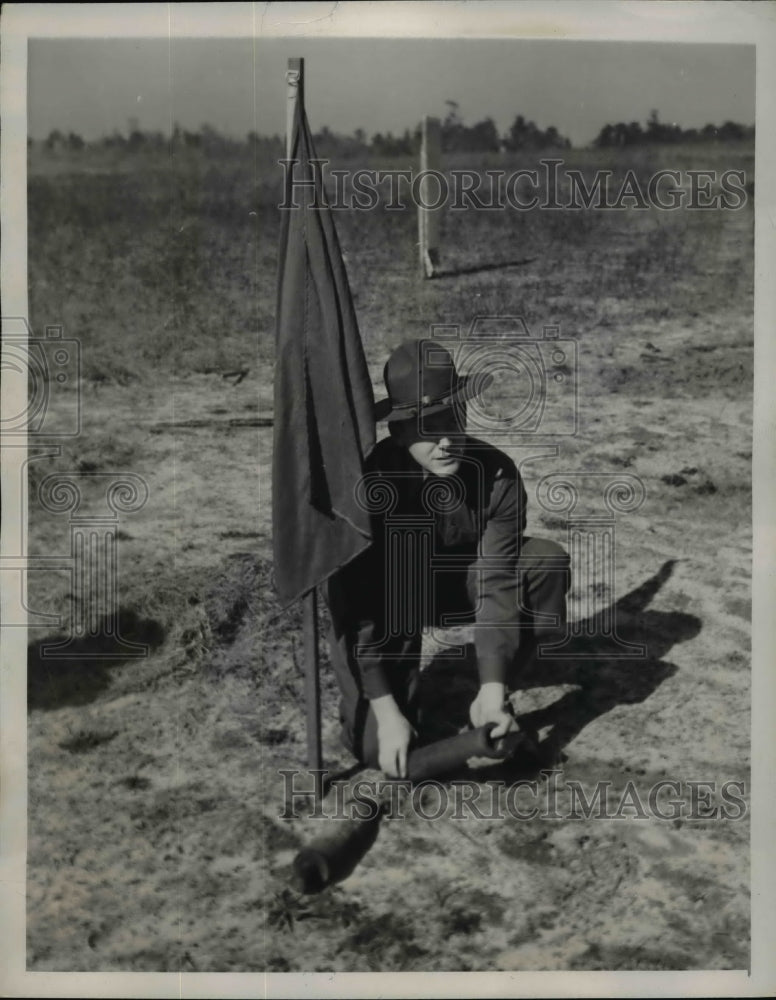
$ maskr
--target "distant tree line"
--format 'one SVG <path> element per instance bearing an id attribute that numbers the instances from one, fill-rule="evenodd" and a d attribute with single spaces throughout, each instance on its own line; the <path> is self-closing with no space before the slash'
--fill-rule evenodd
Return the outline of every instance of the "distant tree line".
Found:
<path id="1" fill-rule="evenodd" d="M 251 131 L 245 139 L 226 137 L 207 123 L 195 131 L 183 130 L 176 122 L 171 136 L 158 131 L 142 131 L 136 120 L 131 118 L 126 134 L 114 131 L 111 135 L 89 142 L 73 132 L 65 133 L 55 128 L 40 144 L 29 139 L 29 146 L 39 146 L 48 153 L 64 152 L 79 153 L 88 148 L 136 152 L 200 150 L 209 155 L 240 152 L 247 146 L 257 152 L 283 157 L 285 141 L 280 135 L 263 136 Z M 570 148 L 570 141 L 553 126 L 543 129 L 519 113 L 505 133 L 501 134 L 490 116 L 469 126 L 463 122 L 458 103 L 448 100 L 446 114 L 441 123 L 441 143 L 444 152 L 479 152 L 560 150 Z M 645 128 L 638 122 L 606 124 L 593 142 L 595 147 L 604 148 L 685 142 L 733 142 L 754 139 L 754 127 L 727 121 L 719 127 L 709 124 L 700 129 L 682 129 L 677 125 L 660 122 L 657 111 L 652 111 Z M 370 137 L 359 127 L 350 135 L 335 133 L 325 126 L 314 136 L 318 156 L 331 159 L 354 159 L 370 155 L 384 157 L 417 155 L 420 148 L 421 129 L 419 124 L 413 131 L 407 129 L 400 135 L 377 132 Z"/>
<path id="2" fill-rule="evenodd" d="M 79 152 L 86 149 L 116 150 L 130 152 L 145 152 L 185 150 L 202 150 L 209 154 L 245 150 L 246 140 L 224 136 L 211 126 L 204 123 L 197 131 L 184 130 L 176 122 L 172 135 L 157 131 L 144 131 L 132 120 L 125 135 L 116 130 L 111 134 L 89 142 L 73 132 L 65 133 L 55 128 L 40 144 L 28 139 L 29 146 L 39 145 L 47 152 Z M 284 141 L 280 136 L 264 137 L 252 132 L 247 135 L 247 143 L 252 146 L 266 146 L 274 151 L 284 148 Z"/>
<path id="3" fill-rule="evenodd" d="M 700 129 L 682 129 L 679 125 L 660 122 L 658 112 L 653 109 L 644 129 L 639 122 L 608 124 L 603 127 L 596 138 L 594 145 L 599 148 L 605 148 L 651 144 L 689 143 L 698 142 L 734 142 L 753 139 L 755 132 L 754 126 L 747 126 L 727 120 L 720 127 L 709 123 Z"/>
<path id="4" fill-rule="evenodd" d="M 226 137 L 209 125 L 202 125 L 197 132 L 183 129 L 176 123 L 171 136 L 159 132 L 141 131 L 136 120 L 131 119 L 126 134 L 116 131 L 98 140 L 87 142 L 73 133 L 66 134 L 55 128 L 41 144 L 47 152 L 79 152 L 87 147 L 135 152 L 176 149 L 198 149 L 210 154 L 233 151 L 245 145 L 245 141 Z M 460 116 L 459 104 L 448 100 L 446 116 L 441 123 L 442 150 L 446 152 L 497 152 L 504 150 L 568 148 L 571 143 L 552 126 L 545 130 L 518 114 L 508 131 L 501 135 L 493 119 L 489 117 L 467 126 Z M 378 132 L 369 137 L 363 128 L 358 128 L 350 135 L 337 133 L 325 126 L 314 135 L 317 153 L 324 158 L 355 158 L 370 154 L 381 157 L 418 155 L 421 141 L 421 128 L 419 123 L 414 130 L 406 129 L 400 135 Z M 284 140 L 281 136 L 263 136 L 253 131 L 247 134 L 247 144 L 256 149 L 265 149 L 279 156 L 283 156 Z"/>
<path id="5" fill-rule="evenodd" d="M 441 135 L 442 149 L 447 152 L 460 151 L 495 152 L 504 149 L 510 151 L 523 150 L 535 150 L 570 147 L 570 141 L 560 135 L 554 125 L 543 131 L 532 121 L 527 121 L 523 115 L 517 115 L 508 131 L 501 137 L 492 118 L 488 117 L 472 126 L 466 126 L 461 119 L 458 104 L 453 101 L 447 101 L 448 112 L 441 125 Z"/>

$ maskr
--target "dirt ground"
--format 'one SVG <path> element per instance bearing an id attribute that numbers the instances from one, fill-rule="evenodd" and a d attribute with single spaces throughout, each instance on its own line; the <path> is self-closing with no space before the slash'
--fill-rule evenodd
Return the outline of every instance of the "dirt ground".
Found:
<path id="1" fill-rule="evenodd" d="M 97 515 L 105 501 L 94 471 L 136 472 L 150 488 L 144 508 L 119 520 L 119 595 L 121 635 L 150 647 L 143 659 L 52 661 L 40 657 L 38 643 L 51 634 L 31 633 L 29 660 L 28 969 L 64 971 L 346 971 L 742 969 L 749 963 L 749 817 L 705 818 L 690 809 L 691 782 L 712 782 L 717 805 L 725 782 L 735 782 L 747 810 L 749 765 L 752 361 L 751 210 L 716 214 L 703 231 L 696 219 L 658 220 L 648 234 L 656 260 L 626 266 L 627 253 L 642 249 L 622 218 L 605 232 L 581 233 L 564 248 L 550 240 L 534 263 L 500 272 L 441 278 L 424 290 L 418 324 L 448 297 L 463 323 L 508 301 L 537 325 L 570 315 L 561 332 L 578 339 L 580 430 L 551 456 L 535 457 L 497 441 L 521 461 L 529 497 L 529 531 L 570 545 L 566 516 L 544 511 L 536 494 L 541 478 L 554 472 L 581 476 L 583 501 L 621 474 L 639 477 L 646 495 L 638 510 L 617 515 L 614 580 L 576 578 L 568 607 L 576 623 L 614 605 L 619 637 L 646 646 L 645 658 L 606 657 L 596 636 L 581 639 L 578 659 L 548 661 L 516 696 L 516 708 L 541 733 L 544 758 L 526 776 L 557 788 L 557 813 L 568 814 L 569 782 L 608 782 L 613 802 L 634 788 L 642 804 L 661 778 L 678 782 L 686 813 L 669 820 L 625 806 L 618 818 L 396 818 L 383 820 L 376 843 L 348 879 L 318 895 L 302 896 L 289 886 L 290 864 L 313 821 L 283 818 L 283 769 L 305 766 L 300 610 L 279 614 L 271 586 L 270 471 L 272 429 L 253 419 L 271 413 L 271 370 L 267 360 L 238 381 L 224 363 L 207 372 L 146 368 L 141 379 L 87 379 L 82 386 L 83 435 L 30 465 L 31 552 L 68 553 L 68 515 L 44 513 L 35 500 L 44 475 L 60 470 L 82 478 L 86 511 Z M 390 339 L 374 340 L 375 292 L 367 281 L 373 259 L 352 254 L 358 234 L 344 223 L 343 240 L 375 385 Z M 459 712 L 472 674 L 429 641 L 423 649 L 428 698 Z M 337 738 L 335 687 L 323 645 L 323 759 L 334 772 L 354 763 Z M 29 582 L 33 605 L 69 614 L 73 586 L 64 572 Z M 401 339 L 401 316 L 413 306 L 401 297 L 415 284 L 414 260 L 381 276 L 381 291 L 403 301 L 391 337 Z M 617 294 L 600 271 L 609 256 L 621 271 Z M 663 290 L 651 280 L 661 267 L 669 275 Z M 565 254 L 567 279 L 553 266 Z"/>

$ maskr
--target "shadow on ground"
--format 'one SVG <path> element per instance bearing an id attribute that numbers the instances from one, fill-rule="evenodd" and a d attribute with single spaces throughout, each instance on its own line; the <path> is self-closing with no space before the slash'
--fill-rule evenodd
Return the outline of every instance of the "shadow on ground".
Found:
<path id="1" fill-rule="evenodd" d="M 28 645 L 27 668 L 28 710 L 40 709 L 49 710 L 67 706 L 85 705 L 94 700 L 110 683 L 110 669 L 137 657 L 137 645 L 148 647 L 149 652 L 161 645 L 165 637 L 164 629 L 157 620 L 141 618 L 132 610 L 119 610 L 117 635 L 110 635 L 113 623 L 107 616 L 100 620 L 94 636 L 72 639 L 69 635 L 62 633 L 47 636 Z"/>
<path id="2" fill-rule="evenodd" d="M 646 647 L 643 657 L 617 656 L 611 641 L 594 634 L 599 617 L 579 623 L 573 643 L 565 652 L 574 652 L 573 658 L 538 657 L 529 665 L 517 686 L 517 690 L 560 685 L 573 685 L 578 689 L 568 692 L 547 707 L 518 716 L 519 723 L 531 734 L 549 729 L 539 746 L 535 769 L 557 763 L 563 749 L 593 720 L 621 704 L 633 704 L 645 701 L 661 683 L 676 672 L 676 666 L 662 659 L 675 644 L 689 640 L 699 633 L 702 623 L 696 616 L 684 613 L 646 610 L 649 604 L 671 575 L 675 563 L 669 560 L 655 575 L 607 609 L 615 624 L 617 635 L 621 642 Z M 469 707 L 479 688 L 474 645 L 467 644 L 464 659 L 438 653 L 422 673 L 420 703 L 426 722 L 424 729 L 442 731 L 446 722 L 459 728 L 467 725 Z"/>
<path id="3" fill-rule="evenodd" d="M 505 269 L 527 265 L 533 262 L 538 258 L 534 257 L 525 258 L 469 265 L 448 269 L 435 269 L 433 276 L 436 279 L 455 277 Z"/>

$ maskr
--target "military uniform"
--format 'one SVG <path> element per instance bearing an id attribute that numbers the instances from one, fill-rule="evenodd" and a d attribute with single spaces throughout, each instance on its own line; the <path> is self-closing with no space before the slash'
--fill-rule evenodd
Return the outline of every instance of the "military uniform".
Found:
<path id="1" fill-rule="evenodd" d="M 376 721 L 368 702 L 391 693 L 410 722 L 417 725 L 416 706 L 423 627 L 472 622 L 480 683 L 495 681 L 514 687 L 537 639 L 547 638 L 566 627 L 565 595 L 569 584 L 568 556 L 561 547 L 547 540 L 526 537 L 526 492 L 516 465 L 502 450 L 468 436 L 457 474 L 441 477 L 424 473 L 405 448 L 389 437 L 380 442 L 372 453 L 358 491 L 359 500 L 371 511 L 372 545 L 328 581 L 328 600 L 332 620 L 330 643 L 332 663 L 342 695 L 340 707 L 344 743 L 366 764 L 377 767 Z"/>

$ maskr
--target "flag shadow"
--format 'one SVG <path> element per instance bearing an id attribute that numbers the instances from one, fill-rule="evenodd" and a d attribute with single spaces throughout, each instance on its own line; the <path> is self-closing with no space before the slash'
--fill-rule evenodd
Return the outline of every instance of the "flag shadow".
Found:
<path id="1" fill-rule="evenodd" d="M 588 619 L 581 623 L 580 635 L 569 650 L 578 654 L 573 658 L 536 657 L 528 667 L 517 685 L 517 704 L 519 712 L 520 692 L 533 688 L 567 685 L 576 687 L 548 706 L 516 715 L 519 722 L 533 737 L 545 730 L 534 759 L 521 762 L 527 770 L 536 772 L 542 767 L 552 766 L 562 759 L 562 750 L 590 723 L 616 706 L 642 703 L 668 678 L 675 674 L 677 667 L 663 658 L 674 645 L 696 637 L 702 626 L 701 619 L 683 612 L 647 610 L 648 605 L 671 575 L 674 562 L 669 560 L 656 574 L 608 608 L 616 627 L 618 636 L 623 642 L 645 646 L 646 654 L 643 658 L 611 655 L 611 643 L 596 635 L 584 635 L 589 624 L 593 632 L 596 619 Z M 469 707 L 479 688 L 474 644 L 467 644 L 464 660 L 438 653 L 422 673 L 419 701 L 424 720 L 422 736 L 433 739 L 454 727 L 467 726 Z M 496 768 L 488 768 L 488 777 L 497 778 Z"/>

